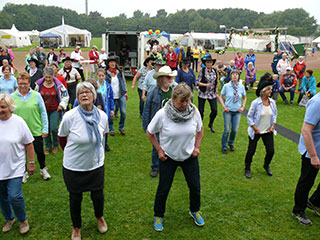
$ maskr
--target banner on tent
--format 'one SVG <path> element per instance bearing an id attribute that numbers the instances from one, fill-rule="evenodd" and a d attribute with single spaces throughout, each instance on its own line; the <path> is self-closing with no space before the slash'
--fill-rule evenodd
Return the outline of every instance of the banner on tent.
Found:
<path id="1" fill-rule="evenodd" d="M 1 39 L 11 39 L 11 35 L 1 35 Z"/>

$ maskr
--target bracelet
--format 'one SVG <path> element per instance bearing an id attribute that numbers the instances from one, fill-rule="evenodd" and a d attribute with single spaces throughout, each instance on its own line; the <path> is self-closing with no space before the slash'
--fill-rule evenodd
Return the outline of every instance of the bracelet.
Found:
<path id="1" fill-rule="evenodd" d="M 29 161 L 29 164 L 34 164 L 35 163 L 34 159 L 33 161 Z"/>

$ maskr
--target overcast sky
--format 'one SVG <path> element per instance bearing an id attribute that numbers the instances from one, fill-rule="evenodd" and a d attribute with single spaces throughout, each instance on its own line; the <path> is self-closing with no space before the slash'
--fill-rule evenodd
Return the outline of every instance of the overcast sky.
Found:
<path id="1" fill-rule="evenodd" d="M 319 25 L 320 23 L 320 0 L 267 0 L 263 1 L 253 0 L 223 0 L 219 1 L 209 0 L 192 1 L 184 0 L 163 0 L 159 1 L 143 0 L 121 0 L 117 1 L 101 0 L 88 0 L 89 4 L 89 11 L 98 11 L 105 17 L 110 17 L 117 16 L 121 13 L 125 13 L 128 17 L 132 16 L 134 11 L 138 9 L 145 13 L 150 13 L 151 17 L 155 15 L 158 9 L 164 9 L 169 13 L 173 13 L 178 10 L 187 9 L 196 9 L 213 8 L 217 9 L 233 7 L 234 8 L 245 8 L 260 12 L 270 13 L 274 11 L 284 10 L 290 8 L 304 8 L 310 15 L 315 17 Z M 6 3 L 21 4 L 28 4 L 32 3 L 35 4 L 52 5 L 70 9 L 77 11 L 79 13 L 85 13 L 85 0 L 56 0 L 52 1 L 44 0 L 29 1 L 23 0 L 0 0 L 0 8 L 1 10 Z"/>

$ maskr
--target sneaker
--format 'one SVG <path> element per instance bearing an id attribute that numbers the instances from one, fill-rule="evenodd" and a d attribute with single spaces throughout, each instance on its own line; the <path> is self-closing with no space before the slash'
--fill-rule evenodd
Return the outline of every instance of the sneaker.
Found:
<path id="1" fill-rule="evenodd" d="M 42 176 L 44 180 L 49 180 L 51 177 L 49 173 L 48 172 L 46 167 L 42 168 L 44 169 L 40 169 L 40 173 Z"/>
<path id="2" fill-rule="evenodd" d="M 189 211 L 190 216 L 194 219 L 194 223 L 198 226 L 203 226 L 205 223 L 200 211 L 194 212 Z"/>
<path id="3" fill-rule="evenodd" d="M 19 227 L 21 235 L 22 234 L 24 234 L 28 232 L 30 228 L 28 222 L 27 218 L 25 221 L 21 222 Z"/>
<path id="4" fill-rule="evenodd" d="M 292 216 L 297 219 L 297 221 L 301 224 L 305 225 L 306 226 L 311 226 L 312 224 L 311 220 L 306 216 L 304 212 L 300 213 L 296 213 L 292 212 Z"/>
<path id="5" fill-rule="evenodd" d="M 249 179 L 251 179 L 251 173 L 250 169 L 246 169 L 245 172 L 245 177 Z"/>
<path id="6" fill-rule="evenodd" d="M 53 147 L 52 153 L 56 154 L 59 150 L 59 148 L 57 147 Z"/>
<path id="7" fill-rule="evenodd" d="M 227 149 L 222 149 L 222 153 L 224 154 L 228 154 Z"/>
<path id="8" fill-rule="evenodd" d="M 49 155 L 51 151 L 51 149 L 46 149 L 44 152 L 45 155 Z"/>
<path id="9" fill-rule="evenodd" d="M 230 151 L 235 151 L 235 149 L 233 145 L 229 145 Z"/>
<path id="10" fill-rule="evenodd" d="M 115 132 L 113 131 L 109 133 L 111 135 L 109 136 L 114 136 L 115 134 Z"/>
<path id="11" fill-rule="evenodd" d="M 13 223 L 14 225 L 15 219 L 14 217 L 12 220 L 6 221 L 6 222 L 2 229 L 3 232 L 9 232 L 11 230 Z"/>
<path id="12" fill-rule="evenodd" d="M 267 175 L 272 176 L 273 174 L 273 173 L 269 166 L 267 167 L 264 166 L 264 168 L 266 171 Z"/>
<path id="13" fill-rule="evenodd" d="M 307 205 L 308 208 L 312 210 L 319 216 L 320 216 L 320 207 L 318 207 L 313 204 L 312 204 L 310 200 L 308 200 Z"/>
<path id="14" fill-rule="evenodd" d="M 23 176 L 22 181 L 23 184 L 27 182 L 27 180 L 29 177 L 28 172 L 24 172 Z"/>
<path id="15" fill-rule="evenodd" d="M 121 129 L 123 130 L 120 130 L 120 133 L 122 136 L 125 135 L 125 130 Z"/>
<path id="16" fill-rule="evenodd" d="M 162 231 L 163 231 L 162 218 L 158 217 L 155 217 L 154 222 L 154 227 L 155 231 L 159 232 Z"/>
<path id="17" fill-rule="evenodd" d="M 72 231 L 72 234 L 71 239 L 74 240 L 81 240 L 81 229 L 80 228 L 76 228 L 74 227 Z"/>
<path id="18" fill-rule="evenodd" d="M 153 170 L 150 172 L 150 176 L 154 178 L 158 176 L 158 172 L 160 171 L 156 170 Z"/>
<path id="19" fill-rule="evenodd" d="M 106 152 L 110 152 L 110 148 L 108 144 L 105 145 L 105 150 Z"/>
<path id="20" fill-rule="evenodd" d="M 104 233 L 107 232 L 108 228 L 106 223 L 103 217 L 99 218 L 97 218 L 98 228 L 98 229 L 100 233 Z"/>

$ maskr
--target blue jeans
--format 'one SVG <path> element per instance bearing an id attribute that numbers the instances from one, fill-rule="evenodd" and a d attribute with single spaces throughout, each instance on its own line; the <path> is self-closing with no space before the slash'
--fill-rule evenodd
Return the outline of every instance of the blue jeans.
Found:
<path id="1" fill-rule="evenodd" d="M 227 142 L 229 146 L 234 144 L 235 139 L 238 129 L 240 121 L 241 115 L 241 113 L 239 112 L 225 112 L 224 110 L 223 114 L 224 120 L 224 131 L 222 135 L 222 141 L 221 139 L 222 149 L 227 149 Z M 231 124 L 232 124 L 232 128 L 231 128 Z M 231 133 L 230 131 L 230 127 L 231 129 Z M 229 141 L 228 139 L 229 137 Z"/>
<path id="2" fill-rule="evenodd" d="M 154 146 L 153 145 L 152 152 L 152 161 L 151 166 L 152 170 L 159 170 L 159 160 L 160 162 L 159 158 L 158 153 Z M 158 142 L 159 142 L 159 133 L 156 133 L 156 137 Z"/>
<path id="3" fill-rule="evenodd" d="M 288 101 L 284 93 L 286 92 L 290 92 L 290 103 L 293 103 L 295 92 L 295 88 L 291 88 L 289 91 L 285 91 L 283 87 L 281 87 L 279 91 L 280 94 L 283 100 L 283 101 L 288 102 Z"/>
<path id="4" fill-rule="evenodd" d="M 174 177 L 177 167 L 180 166 L 183 172 L 189 189 L 190 207 L 190 212 L 196 212 L 200 210 L 200 174 L 198 157 L 192 157 L 181 162 L 175 161 L 168 157 L 167 161 L 160 161 L 160 171 L 159 184 L 157 190 L 154 207 L 154 217 L 164 217 L 165 210 L 167 197 L 169 193 Z"/>
<path id="5" fill-rule="evenodd" d="M 58 134 L 58 128 L 59 122 L 60 112 L 54 111 L 52 112 L 48 112 L 47 114 L 49 122 L 49 131 L 48 135 L 45 139 L 45 145 L 47 150 L 51 150 L 53 144 L 53 147 L 59 147 L 58 138 L 57 132 Z M 51 138 L 51 134 L 52 136 L 52 141 Z"/>
<path id="6" fill-rule="evenodd" d="M 25 205 L 24 198 L 22 194 L 22 177 L 18 177 L 13 179 L 5 180 L 0 180 L 0 208 L 3 215 L 6 221 L 12 220 L 13 219 L 15 214 L 16 217 L 19 222 L 24 222 L 27 218 L 27 216 L 25 210 Z M 12 209 L 15 213 L 13 215 Z"/>
<path id="7" fill-rule="evenodd" d="M 117 104 L 118 104 L 120 109 L 120 115 L 119 130 L 123 130 L 124 128 L 125 121 L 126 117 L 126 98 L 124 94 L 123 96 L 118 99 L 114 99 L 115 106 Z M 109 121 L 109 130 L 110 132 L 114 132 L 113 123 L 113 118 L 110 118 Z"/>

